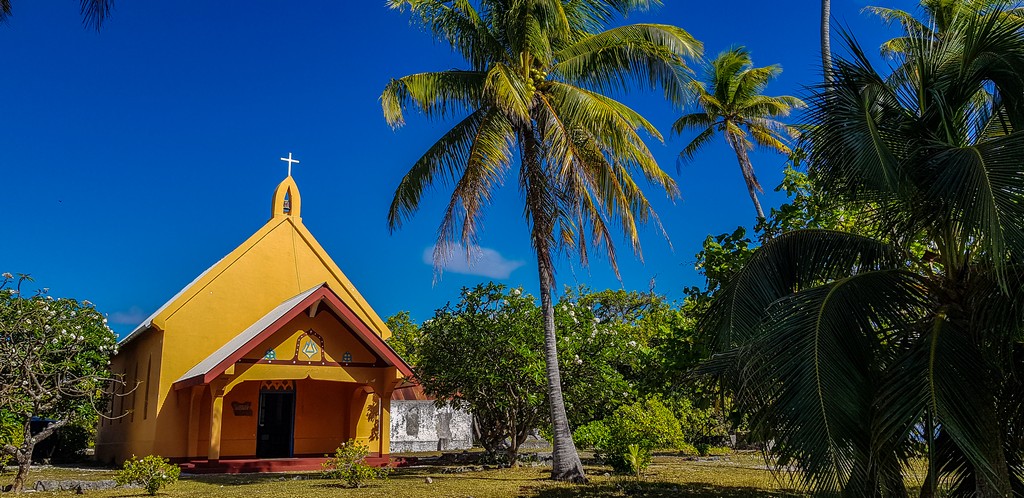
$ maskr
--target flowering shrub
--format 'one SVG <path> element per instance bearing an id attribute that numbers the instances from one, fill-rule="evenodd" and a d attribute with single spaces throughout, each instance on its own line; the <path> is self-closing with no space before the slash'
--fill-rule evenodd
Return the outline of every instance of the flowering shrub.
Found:
<path id="1" fill-rule="evenodd" d="M 170 464 L 168 460 L 156 455 L 150 455 L 138 460 L 135 456 L 125 462 L 122 469 L 115 474 L 115 482 L 121 486 L 135 485 L 143 487 L 149 495 L 155 495 L 159 489 L 177 481 L 180 474 L 180 467 Z"/>
<path id="2" fill-rule="evenodd" d="M 28 275 L 4 273 L 0 275 L 0 339 L 0 416 L 5 424 L 10 423 L 20 431 L 20 435 L 0 435 L 7 444 L 0 446 L 0 451 L 13 459 L 19 468 L 12 484 L 12 491 L 19 492 L 24 488 L 35 445 L 63 428 L 77 424 L 95 425 L 96 407 L 103 407 L 112 388 L 127 392 L 121 378 L 111 374 L 109 367 L 110 357 L 117 352 L 117 337 L 106 324 L 106 319 L 89 302 L 50 296 L 46 287 L 34 293 L 23 292 L 23 285 L 32 281 Z M 28 421 L 33 418 L 54 421 L 33 432 Z"/>
<path id="3" fill-rule="evenodd" d="M 366 464 L 364 459 L 370 454 L 367 447 L 350 439 L 339 446 L 334 455 L 323 464 L 323 474 L 325 478 L 342 480 L 348 487 L 359 488 L 371 481 L 379 479 L 386 479 L 390 471 L 387 467 L 376 468 Z"/>

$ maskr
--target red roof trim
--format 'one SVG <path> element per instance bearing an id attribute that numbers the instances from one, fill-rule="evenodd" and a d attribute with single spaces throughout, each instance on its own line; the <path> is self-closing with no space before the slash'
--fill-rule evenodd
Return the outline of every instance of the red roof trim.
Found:
<path id="1" fill-rule="evenodd" d="M 375 333 L 327 285 L 323 284 L 320 288 L 309 295 L 222 361 L 205 374 L 196 376 L 176 382 L 173 388 L 181 389 L 197 385 L 208 384 L 218 377 L 239 360 L 301 313 L 305 312 L 312 304 L 321 299 L 330 307 L 355 334 L 360 341 L 369 346 L 371 350 L 389 364 L 396 367 L 402 375 L 408 378 L 413 376 L 412 368 L 379 336 Z"/>

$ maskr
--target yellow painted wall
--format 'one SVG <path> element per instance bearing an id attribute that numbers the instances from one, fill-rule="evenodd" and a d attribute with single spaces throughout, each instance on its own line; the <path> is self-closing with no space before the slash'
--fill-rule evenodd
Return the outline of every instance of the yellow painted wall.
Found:
<path id="1" fill-rule="evenodd" d="M 125 345 L 111 361 L 111 371 L 117 374 L 124 374 L 125 387 L 115 388 L 116 395 L 111 398 L 109 411 L 102 416 L 97 436 L 96 447 L 97 458 L 102 462 L 119 461 L 134 454 L 145 455 L 151 453 L 157 427 L 158 410 L 156 401 L 160 393 L 159 378 L 162 356 L 163 334 L 158 331 L 154 332 Z"/>

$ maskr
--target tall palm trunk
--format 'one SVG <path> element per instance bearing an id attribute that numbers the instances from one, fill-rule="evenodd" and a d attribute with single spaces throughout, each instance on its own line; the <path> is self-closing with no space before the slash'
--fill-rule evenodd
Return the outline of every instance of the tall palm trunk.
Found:
<path id="1" fill-rule="evenodd" d="M 564 481 L 582 482 L 586 480 L 582 464 L 573 440 L 564 404 L 558 358 L 557 341 L 552 293 L 554 286 L 554 270 L 551 255 L 550 239 L 554 229 L 552 207 L 545 200 L 554 194 L 548 191 L 548 182 L 539 163 L 540 147 L 530 127 L 521 131 L 523 170 L 526 202 L 530 204 L 530 211 L 533 217 L 532 238 L 537 257 L 540 286 L 541 306 L 544 331 L 544 349 L 550 417 L 553 428 L 552 479 Z"/>
<path id="2" fill-rule="evenodd" d="M 751 199 L 755 208 L 758 223 L 766 219 L 761 205 L 757 196 L 757 191 L 763 191 L 759 184 L 754 173 L 753 167 L 746 149 L 742 143 L 734 137 L 731 133 L 727 133 L 726 136 L 727 143 L 732 147 L 736 154 L 741 170 L 742 175 L 744 179 Z"/>
<path id="3" fill-rule="evenodd" d="M 586 481 L 580 457 L 574 444 L 564 404 L 559 367 L 552 295 L 552 290 L 554 286 L 550 256 L 550 250 L 544 255 L 538 254 L 538 268 L 540 279 L 540 292 L 545 341 L 545 357 L 550 415 L 553 427 L 552 478 L 558 480 L 578 482 Z"/>
<path id="4" fill-rule="evenodd" d="M 824 77 L 826 84 L 831 83 L 833 79 L 832 70 L 832 63 L 830 43 L 830 24 L 831 20 L 830 5 L 830 0 L 822 0 L 821 5 L 820 35 L 821 37 L 821 54 Z"/>

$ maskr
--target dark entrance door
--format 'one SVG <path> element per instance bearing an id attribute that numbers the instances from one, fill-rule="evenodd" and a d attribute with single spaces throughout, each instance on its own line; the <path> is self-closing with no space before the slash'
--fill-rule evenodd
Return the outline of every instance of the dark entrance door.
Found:
<path id="1" fill-rule="evenodd" d="M 295 400 L 294 391 L 264 391 L 260 393 L 256 453 L 257 458 L 287 458 L 292 457 L 294 424 Z"/>

